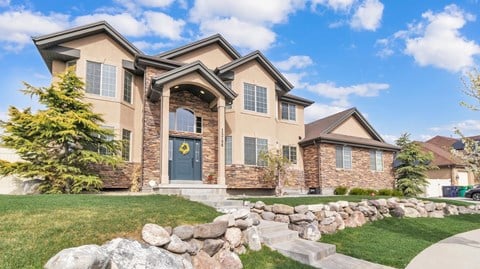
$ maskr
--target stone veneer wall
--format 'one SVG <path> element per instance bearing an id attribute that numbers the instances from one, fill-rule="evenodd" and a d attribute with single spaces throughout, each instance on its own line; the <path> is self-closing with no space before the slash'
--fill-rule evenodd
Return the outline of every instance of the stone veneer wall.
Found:
<path id="1" fill-rule="evenodd" d="M 170 131 L 170 135 L 193 138 L 198 138 L 202 139 L 202 178 L 205 184 L 216 184 L 216 179 L 218 168 L 218 146 L 217 144 L 218 134 L 217 130 L 218 126 L 218 117 L 217 112 L 210 109 L 209 104 L 187 91 L 176 91 L 172 89 L 170 93 L 170 102 L 169 111 L 174 111 L 180 107 L 186 108 L 192 110 L 196 116 L 202 117 L 203 130 L 202 134 L 179 132 Z M 161 102 L 153 103 L 145 99 L 144 111 L 143 168 L 143 179 L 144 187 L 151 180 L 160 180 L 161 176 L 160 166 L 161 154 L 160 128 L 161 110 Z M 145 73 L 145 83 L 146 87 L 150 87 L 152 77 L 159 75 L 164 72 L 147 66 Z M 212 173 L 213 177 L 209 178 Z"/>
<path id="2" fill-rule="evenodd" d="M 318 150 L 318 145 L 313 144 L 303 148 L 303 154 L 305 180 L 305 184 L 307 188 L 316 188 L 320 187 L 318 177 L 319 179 L 319 164 L 318 157 L 319 159 Z"/>
<path id="3" fill-rule="evenodd" d="M 132 177 L 134 169 L 139 167 L 140 163 L 127 162 L 122 165 L 118 167 L 114 168 L 107 166 L 96 166 L 95 169 L 99 174 L 102 179 L 104 184 L 103 188 L 110 189 L 123 189 L 130 188 L 132 184 Z"/>
<path id="4" fill-rule="evenodd" d="M 370 150 L 364 148 L 352 147 L 352 169 L 336 169 L 335 149 L 336 145 L 330 144 L 322 143 L 320 147 L 320 167 L 321 175 L 320 182 L 323 195 L 324 194 L 333 193 L 333 189 L 338 186 L 345 186 L 349 188 L 359 187 L 360 188 L 383 189 L 383 188 L 390 189 L 394 188 L 393 159 L 393 152 L 383 151 L 383 171 L 374 171 L 370 170 Z M 303 158 L 308 159 L 309 157 Z"/>
<path id="5" fill-rule="evenodd" d="M 255 188 L 266 189 L 271 189 L 275 188 L 275 182 L 263 179 L 264 167 L 251 166 L 239 164 L 233 164 L 231 165 L 226 165 L 226 180 L 227 188 L 232 189 L 251 189 Z M 302 170 L 292 169 L 287 169 L 285 176 L 285 187 L 303 189 L 305 188 L 304 178 L 304 174 Z"/>
<path id="6" fill-rule="evenodd" d="M 188 91 L 184 90 L 180 91 L 171 90 L 170 97 L 170 106 L 169 111 L 174 112 L 178 108 L 185 108 L 193 111 L 196 117 L 199 116 L 202 118 L 202 134 L 170 131 L 170 135 L 184 137 L 201 138 L 202 142 L 202 179 L 205 184 L 216 184 L 218 180 L 216 180 L 218 169 L 218 112 L 210 109 L 208 103 L 202 100 Z M 210 180 L 208 175 L 212 175 Z"/>

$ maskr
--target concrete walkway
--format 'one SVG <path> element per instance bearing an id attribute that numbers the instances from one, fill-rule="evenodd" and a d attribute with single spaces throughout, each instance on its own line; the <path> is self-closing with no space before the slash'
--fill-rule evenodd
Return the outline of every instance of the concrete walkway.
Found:
<path id="1" fill-rule="evenodd" d="M 431 268 L 440 269 L 448 269 L 452 268 L 459 269 L 465 269 L 480 268 L 480 262 L 479 258 L 480 252 L 480 229 L 471 231 L 455 235 L 432 245 L 423 251 L 412 260 L 406 268 L 407 269 L 427 269 Z"/>

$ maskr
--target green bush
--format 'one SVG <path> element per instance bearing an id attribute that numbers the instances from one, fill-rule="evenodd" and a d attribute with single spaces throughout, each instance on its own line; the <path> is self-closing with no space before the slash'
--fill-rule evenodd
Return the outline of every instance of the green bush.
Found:
<path id="1" fill-rule="evenodd" d="M 378 191 L 378 195 L 385 196 L 395 196 L 393 195 L 394 191 L 393 189 L 381 189 L 379 190 Z"/>
<path id="2" fill-rule="evenodd" d="M 395 189 L 394 189 L 392 193 L 392 196 L 400 197 L 404 196 L 402 192 L 402 191 Z"/>
<path id="3" fill-rule="evenodd" d="M 348 188 L 343 186 L 339 186 L 335 188 L 334 193 L 336 195 L 346 195 L 348 191 Z"/>
<path id="4" fill-rule="evenodd" d="M 362 195 L 373 196 L 378 195 L 378 191 L 373 189 L 354 188 L 353 188 L 352 188 L 349 193 L 349 195 Z"/>

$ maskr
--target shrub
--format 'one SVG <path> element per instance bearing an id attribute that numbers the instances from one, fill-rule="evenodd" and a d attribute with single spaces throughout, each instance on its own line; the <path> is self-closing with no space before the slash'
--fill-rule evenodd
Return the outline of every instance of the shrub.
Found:
<path id="1" fill-rule="evenodd" d="M 382 189 L 378 190 L 378 195 L 385 196 L 393 196 L 393 194 L 394 190 L 392 189 Z"/>
<path id="2" fill-rule="evenodd" d="M 348 191 L 348 188 L 343 186 L 339 186 L 335 188 L 334 193 L 336 195 L 346 195 Z"/>
<path id="3" fill-rule="evenodd" d="M 402 192 L 402 191 L 395 189 L 394 191 L 393 189 L 392 196 L 394 196 L 399 197 L 404 196 Z"/>
<path id="4" fill-rule="evenodd" d="M 361 188 L 352 188 L 349 193 L 349 195 L 367 195 L 366 192 L 366 190 Z"/>

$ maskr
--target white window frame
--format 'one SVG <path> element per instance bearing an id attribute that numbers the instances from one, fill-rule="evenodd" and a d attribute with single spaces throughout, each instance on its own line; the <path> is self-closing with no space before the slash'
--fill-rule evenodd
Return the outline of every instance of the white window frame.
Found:
<path id="1" fill-rule="evenodd" d="M 370 168 L 372 171 L 376 171 L 380 172 L 384 171 L 383 155 L 383 151 L 379 150 L 371 150 L 370 153 Z"/>
<path id="2" fill-rule="evenodd" d="M 133 87 L 134 75 L 130 72 L 126 70 L 124 70 L 123 90 L 123 101 L 129 103 L 129 104 L 133 104 Z M 128 85 L 126 83 L 127 75 L 132 77 L 129 85 L 130 87 L 130 91 L 129 95 L 127 95 L 126 94 L 127 87 Z M 129 100 L 126 100 L 126 97 L 128 96 Z"/>
<path id="3" fill-rule="evenodd" d="M 336 163 L 336 168 L 339 169 L 351 170 L 353 165 L 353 158 L 352 147 L 348 146 L 336 146 L 335 150 L 336 154 L 336 159 L 335 157 Z M 341 168 L 338 161 L 338 159 L 337 152 L 340 148 L 341 150 Z"/>
<path id="4" fill-rule="evenodd" d="M 288 102 L 281 102 L 280 109 L 280 116 L 282 120 L 292 121 L 296 121 L 296 105 Z M 284 113 L 283 115 L 284 109 L 284 105 L 286 105 L 286 109 L 287 109 L 286 113 L 286 118 L 284 118 Z"/>
<path id="5" fill-rule="evenodd" d="M 268 139 L 259 138 L 253 137 L 244 137 L 244 163 L 245 165 L 254 166 L 266 166 L 266 163 L 259 158 L 260 153 L 263 149 L 268 151 Z M 255 141 L 255 163 L 247 163 L 246 141 L 246 139 L 254 139 Z M 259 141 L 261 141 L 262 145 L 260 145 Z M 263 148 L 263 141 L 265 145 Z"/>
<path id="6" fill-rule="evenodd" d="M 227 165 L 231 165 L 233 161 L 233 137 L 231 136 L 225 136 L 225 164 Z"/>
<path id="7" fill-rule="evenodd" d="M 116 90 L 117 84 L 117 80 L 116 76 L 117 74 L 117 70 L 116 66 L 97 62 L 91 61 L 86 61 L 86 88 L 85 88 L 87 93 L 104 97 L 115 98 L 116 96 L 117 88 Z M 99 90 L 98 88 L 99 93 L 98 94 L 92 91 L 88 91 L 88 67 L 89 63 L 95 64 L 99 64 L 100 66 L 100 75 Z M 113 95 L 109 95 L 109 89 L 104 88 L 103 86 L 105 77 L 104 76 L 105 73 L 104 68 L 107 67 L 113 67 L 114 72 L 113 89 Z"/>
<path id="8" fill-rule="evenodd" d="M 122 145 L 124 145 L 122 149 L 122 159 L 127 162 L 131 160 L 131 153 L 132 149 L 131 145 L 132 141 L 132 133 L 130 130 L 126 129 L 122 129 L 122 141 L 124 144 Z M 125 141 L 125 132 L 128 132 L 128 137 L 127 141 Z M 128 152 L 126 151 L 125 150 L 125 145 L 128 145 Z M 129 154 L 126 156 L 125 156 L 125 154 Z M 128 157 L 126 158 L 124 157 Z"/>
<path id="9" fill-rule="evenodd" d="M 264 114 L 268 114 L 268 89 L 265 87 L 245 82 L 244 85 L 244 103 L 243 107 L 245 111 L 247 111 L 259 113 Z M 253 98 L 253 110 L 248 108 L 247 109 L 246 89 L 247 85 L 253 87 L 253 93 L 254 91 Z M 260 111 L 260 108 L 259 103 L 260 105 L 259 96 L 259 90 L 264 88 L 265 92 L 265 111 Z"/>
<path id="10" fill-rule="evenodd" d="M 287 145 L 283 145 L 282 148 L 282 152 L 283 156 L 289 160 L 292 164 L 297 164 L 298 153 L 297 148 L 296 146 Z M 292 156 L 292 151 L 296 152 L 295 153 L 295 156 Z M 285 151 L 286 150 L 288 151 Z"/>

